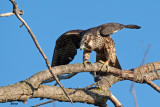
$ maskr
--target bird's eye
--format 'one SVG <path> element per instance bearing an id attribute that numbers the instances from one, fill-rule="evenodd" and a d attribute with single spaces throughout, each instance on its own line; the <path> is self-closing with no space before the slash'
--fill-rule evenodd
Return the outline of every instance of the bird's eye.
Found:
<path id="1" fill-rule="evenodd" d="M 84 42 L 84 45 L 87 45 L 87 42 Z"/>

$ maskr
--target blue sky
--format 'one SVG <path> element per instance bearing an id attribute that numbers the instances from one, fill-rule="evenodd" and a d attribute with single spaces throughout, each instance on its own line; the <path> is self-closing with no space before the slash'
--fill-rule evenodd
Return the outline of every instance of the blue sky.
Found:
<path id="1" fill-rule="evenodd" d="M 159 22 L 160 16 L 159 12 L 160 10 L 160 0 L 98 0 L 48 0 L 44 1 L 40 0 L 15 0 L 19 5 L 19 9 L 24 9 L 24 14 L 22 17 L 28 24 L 36 36 L 42 48 L 51 63 L 51 61 L 56 39 L 62 34 L 68 30 L 79 29 L 86 29 L 97 26 L 104 23 L 115 22 L 126 24 L 136 24 L 141 26 L 142 28 L 139 30 L 124 29 L 112 35 L 112 37 L 116 44 L 116 50 L 118 58 L 123 69 L 129 69 L 134 68 L 140 65 L 144 55 L 144 52 L 147 48 L 148 44 L 152 44 L 145 63 L 159 61 L 160 57 L 159 53 L 160 51 L 159 43 L 160 37 L 160 20 Z M 45 62 L 37 49 L 34 44 L 30 36 L 25 27 L 19 28 L 21 23 L 15 16 L 8 17 L 0 17 L 0 29 L 1 33 L 0 46 L 1 53 L 0 54 L 0 63 L 1 67 L 0 86 L 5 86 L 24 80 L 29 77 L 42 70 L 47 69 Z M 154 107 L 159 105 L 159 101 L 160 97 L 159 93 L 157 92 L 149 86 L 144 84 L 136 84 L 135 88 L 139 105 L 139 107 Z M 130 92 L 130 87 L 132 82 L 128 81 L 124 81 L 114 84 L 110 89 L 112 92 L 120 101 L 125 107 L 134 107 L 134 104 L 132 95 Z M 84 87 L 93 83 L 93 79 L 89 73 L 81 73 L 69 80 L 61 81 L 64 86 L 67 87 L 77 88 L 79 86 Z M 7 0 L 1 0 L 0 5 L 0 13 L 4 13 L 12 11 L 12 4 Z M 38 99 L 30 99 L 25 106 L 20 101 L 16 107 L 26 107 L 34 105 L 48 100 L 41 101 Z M 83 106 L 86 107 L 92 106 L 92 105 L 76 103 L 73 105 L 70 103 L 62 103 L 56 102 L 56 107 L 68 106 L 79 107 Z M 71 63 L 82 63 L 82 55 L 83 51 L 78 50 L 78 54 L 75 58 Z M 91 54 L 90 62 L 95 62 L 95 53 Z M 10 105 L 10 103 L 6 103 L 4 104 L 0 104 L 0 106 L 7 107 L 16 105 Z M 45 107 L 47 106 L 51 107 L 53 104 L 51 103 L 41 107 Z M 109 102 L 107 104 L 111 107 L 113 107 L 113 103 Z M 159 85 L 159 80 L 154 82 Z"/>

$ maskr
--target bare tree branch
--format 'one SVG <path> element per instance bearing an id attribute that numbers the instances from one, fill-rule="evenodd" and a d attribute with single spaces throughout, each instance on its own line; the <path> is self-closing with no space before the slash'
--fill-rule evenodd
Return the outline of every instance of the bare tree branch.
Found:
<path id="1" fill-rule="evenodd" d="M 132 94 L 133 94 L 134 101 L 135 103 L 135 107 L 138 107 L 138 103 L 136 95 L 135 88 L 134 89 L 135 86 L 134 81 L 131 86 L 131 90 L 130 88 Z M 143 59 L 140 65 L 144 65 L 145 61 L 147 58 L 148 53 L 150 49 L 151 45 L 149 43 L 147 50 L 145 51 Z"/>
<path id="2" fill-rule="evenodd" d="M 6 13 L 0 14 L 0 17 L 4 17 L 14 15 L 16 14 L 13 12 L 8 12 L 10 13 Z M 24 14 L 23 10 L 22 10 L 18 12 L 18 14 L 23 15 Z"/>
<path id="3" fill-rule="evenodd" d="M 43 103 L 38 104 L 34 106 L 31 107 L 36 107 L 47 104 L 55 101 L 53 100 L 48 101 Z"/>
<path id="4" fill-rule="evenodd" d="M 56 75 L 54 75 L 54 73 L 52 71 L 51 67 L 47 58 L 40 46 L 35 36 L 30 28 L 24 20 L 20 17 L 19 12 L 18 6 L 14 0 L 10 0 L 13 5 L 13 11 L 17 17 L 23 24 L 27 29 L 33 40 L 36 46 L 43 57 L 46 62 L 46 64 L 51 74 L 55 79 L 56 81 L 60 86 L 66 95 L 70 100 L 72 103 L 73 103 L 71 98 L 69 96 L 67 92 L 65 91 L 63 86 L 58 79 Z"/>
<path id="5" fill-rule="evenodd" d="M 68 79 L 76 75 L 78 73 L 72 73 L 64 76 L 63 75 L 57 76 L 59 80 Z M 52 77 L 53 78 L 51 78 L 47 80 L 42 82 L 42 85 L 44 83 L 48 83 L 56 80 Z M 56 82 L 55 87 L 57 84 Z"/>
<path id="6" fill-rule="evenodd" d="M 159 92 L 160 92 L 160 87 L 154 83 L 150 80 L 146 78 L 145 80 L 148 85 L 149 85 L 154 89 Z"/>
<path id="7" fill-rule="evenodd" d="M 81 90 L 86 90 L 91 87 L 97 84 L 97 82 L 94 83 L 86 87 L 82 88 L 79 87 L 76 89 Z"/>
<path id="8" fill-rule="evenodd" d="M 17 84 L 5 87 L 6 88 L 2 87 L 0 89 L 0 103 L 6 102 L 17 101 L 21 101 L 25 102 L 30 98 L 44 98 L 56 100 L 66 102 L 70 102 L 70 100 L 68 99 L 60 88 L 60 87 L 53 86 L 41 85 L 37 90 L 33 90 L 24 82 L 20 82 L 22 83 L 17 83 Z M 72 98 L 74 102 L 88 103 L 89 104 L 100 105 L 103 103 L 101 102 L 105 103 L 104 101 L 107 101 L 108 97 L 105 97 L 109 95 L 109 93 L 104 91 L 104 92 L 100 90 L 96 89 L 86 90 L 66 89 L 65 89 L 69 94 L 70 92 L 70 97 Z"/>
<path id="9" fill-rule="evenodd" d="M 130 80 L 135 82 L 142 83 L 144 82 L 144 76 L 146 77 L 150 77 L 150 80 L 156 80 L 160 78 L 158 75 L 160 75 L 160 72 L 152 72 L 160 69 L 160 62 L 152 62 L 154 63 L 149 63 L 131 70 L 122 70 L 111 67 L 109 67 L 110 70 L 108 74 L 111 74 L 117 77 L 119 77 L 126 80 Z M 55 74 L 56 75 L 69 74 L 75 72 L 75 73 L 84 72 L 93 72 L 91 71 L 99 72 L 101 67 L 102 67 L 102 64 L 97 62 L 98 63 L 95 63 L 89 64 L 84 67 L 85 66 L 81 63 L 73 64 L 66 65 L 56 66 L 52 68 Z M 47 80 L 52 77 L 49 72 L 48 69 L 46 70 L 44 70 L 34 75 L 26 80 L 24 80 L 28 83 L 32 84 L 32 85 L 34 88 L 38 88 L 41 83 L 46 80 Z M 106 72 L 104 68 L 102 72 Z"/>
<path id="10" fill-rule="evenodd" d="M 65 89 L 69 94 L 70 92 L 70 97 L 72 98 L 73 102 L 79 102 L 101 106 L 105 104 L 108 99 L 114 101 L 115 105 L 120 105 L 119 101 L 113 96 L 111 96 L 111 92 L 109 90 L 110 87 L 115 83 L 119 81 L 125 80 L 129 80 L 140 83 L 146 83 L 150 85 L 159 92 L 159 88 L 149 81 L 152 81 L 158 79 L 160 79 L 160 72 L 152 72 L 160 69 L 160 62 L 152 62 L 154 63 L 149 63 L 131 70 L 121 70 L 116 68 L 110 67 L 109 66 L 109 71 L 108 75 L 104 76 L 97 84 L 101 87 L 99 88 L 90 88 L 86 90 L 72 89 Z M 25 102 L 30 98 L 45 98 L 52 99 L 56 101 L 61 101 L 70 102 L 70 100 L 68 99 L 60 88 L 56 86 L 53 86 L 41 85 L 42 82 L 52 77 L 50 74 L 49 70 L 45 70 L 40 72 L 39 72 L 24 81 L 22 81 L 18 83 L 4 87 L 0 87 L 0 103 L 4 102 L 21 101 Z M 82 72 L 93 72 L 91 71 L 99 72 L 100 68 L 104 65 L 103 64 L 96 62 L 98 63 L 89 64 L 84 67 L 84 65 L 80 63 L 78 64 L 73 64 L 58 66 L 56 66 L 52 68 L 55 73 L 55 75 L 69 74 L 70 73 L 77 72 L 75 73 Z M 107 68 L 104 68 L 104 71 L 101 72 L 107 72 Z"/>
<path id="11" fill-rule="evenodd" d="M 138 103 L 135 90 L 135 86 L 134 82 L 132 82 L 131 89 L 130 89 L 132 94 L 133 94 L 134 101 L 135 105 L 135 107 L 138 107 Z"/>
<path id="12" fill-rule="evenodd" d="M 112 93 L 109 97 L 109 98 L 115 106 L 116 107 L 123 107 L 123 106 L 113 94 Z"/>
<path id="13" fill-rule="evenodd" d="M 144 64 L 146 59 L 147 59 L 147 56 L 151 47 L 151 44 L 149 44 L 145 53 L 144 54 L 143 60 L 142 61 L 140 65 L 143 65 Z"/>

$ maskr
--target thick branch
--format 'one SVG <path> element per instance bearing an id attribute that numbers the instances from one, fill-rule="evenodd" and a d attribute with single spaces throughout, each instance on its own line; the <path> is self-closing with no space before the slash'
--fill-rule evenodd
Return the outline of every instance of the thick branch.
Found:
<path id="1" fill-rule="evenodd" d="M 30 98 L 44 98 L 56 100 L 66 102 L 70 102 L 70 100 L 66 97 L 64 93 L 61 89 L 60 87 L 53 86 L 41 85 L 38 89 L 33 91 L 25 82 L 21 82 L 23 83 L 17 83 L 17 84 L 5 87 L 1 87 L 0 90 L 0 103 L 6 102 L 17 101 L 21 101 L 25 102 L 26 101 Z M 110 92 L 104 92 L 98 89 L 84 90 L 69 89 L 65 89 L 69 94 L 70 92 L 70 96 L 73 100 L 73 102 L 78 102 L 92 104 L 96 105 L 100 105 L 103 103 L 101 102 L 106 103 L 107 100 L 109 95 L 110 95 Z"/>
<path id="2" fill-rule="evenodd" d="M 130 80 L 141 83 L 146 83 L 147 80 L 151 80 L 147 83 L 150 85 L 154 88 L 156 86 L 150 82 L 151 81 L 156 79 L 160 79 L 160 72 L 152 72 L 160 69 L 160 62 L 153 62 L 155 63 L 151 63 L 135 68 L 137 69 L 129 70 L 121 70 L 111 67 L 109 69 L 109 75 L 105 76 L 98 82 L 101 87 L 104 83 L 105 84 L 104 86 L 108 88 L 95 88 L 86 90 L 72 89 L 65 89 L 70 95 L 74 102 L 80 102 L 97 105 L 101 104 L 105 104 L 105 103 L 109 97 L 113 102 L 118 102 L 118 100 L 112 96 L 110 96 L 111 94 L 109 90 L 110 86 L 119 81 L 124 79 L 126 80 Z M 43 81 L 48 79 L 52 77 L 47 69 L 34 75 L 26 80 L 16 84 L 0 88 L 0 102 L 22 101 L 24 102 L 28 100 L 30 98 L 47 98 L 60 101 L 70 101 L 65 95 L 62 90 L 61 91 L 59 87 L 52 86 L 40 85 Z M 103 65 L 104 64 L 98 63 L 94 63 L 85 66 L 85 68 L 83 64 L 72 64 L 68 65 L 58 66 L 52 68 L 56 75 L 69 74 L 67 73 L 89 72 L 93 71 L 98 72 Z M 150 68 L 148 70 L 148 72 L 146 68 Z M 121 104 L 119 103 L 115 103 L 119 105 Z M 156 85 L 157 90 L 159 90 L 159 87 L 158 89 Z M 139 71 L 138 73 L 134 71 Z M 103 69 L 106 70 L 108 69 Z M 106 71 L 101 71 L 104 72 Z"/>
<path id="3" fill-rule="evenodd" d="M 107 96 L 111 95 L 110 94 L 110 92 L 104 92 L 98 89 L 84 90 L 69 89 L 65 89 L 69 94 L 70 92 L 70 96 L 73 100 L 73 102 L 79 102 L 86 103 L 90 104 L 99 105 L 103 102 L 103 103 L 107 103 L 106 102 L 108 98 Z M 70 99 L 69 101 L 65 95 L 64 96 L 62 89 L 61 91 L 59 87 L 52 86 L 42 85 L 38 90 L 34 93 L 32 98 L 45 98 L 61 101 L 70 102 Z"/>
<path id="4" fill-rule="evenodd" d="M 109 73 L 112 74 L 117 77 L 122 78 L 126 80 L 130 80 L 135 82 L 139 82 L 140 83 L 145 82 L 143 76 L 147 77 L 151 75 L 153 76 L 149 78 L 151 79 L 149 80 L 155 80 L 160 78 L 160 72 L 152 72 L 160 69 L 160 62 L 152 62 L 154 63 L 149 63 L 144 65 L 131 70 L 122 70 L 111 67 L 109 67 Z M 81 63 L 76 63 L 78 64 L 73 64 L 58 66 L 52 68 L 56 76 L 57 75 L 68 74 L 72 73 L 87 72 L 93 72 L 91 71 L 99 72 L 103 64 L 99 63 L 97 63 L 89 64 L 84 67 L 85 66 Z M 51 76 L 47 68 L 47 70 L 42 71 L 34 75 L 26 80 L 25 81 L 33 85 L 34 88 L 37 88 L 42 82 L 51 78 Z M 104 71 L 100 71 L 102 72 L 106 72 L 107 69 L 105 67 Z"/>

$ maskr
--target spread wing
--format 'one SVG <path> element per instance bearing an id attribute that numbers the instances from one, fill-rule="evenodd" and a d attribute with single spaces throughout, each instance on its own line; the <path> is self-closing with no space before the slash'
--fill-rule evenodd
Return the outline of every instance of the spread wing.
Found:
<path id="1" fill-rule="evenodd" d="M 55 66 L 68 64 L 73 60 L 75 55 L 77 54 L 77 50 L 80 46 L 80 42 L 81 38 L 80 33 L 84 30 L 73 30 L 69 31 L 65 33 L 58 38 L 56 42 L 56 44 L 53 55 L 52 62 L 52 66 Z"/>
<path id="2" fill-rule="evenodd" d="M 109 35 L 114 33 L 124 28 L 135 29 L 140 29 L 141 27 L 137 25 L 125 25 L 117 23 L 109 23 L 105 24 L 101 24 L 103 25 L 99 26 L 100 28 L 100 34 L 105 35 Z"/>

